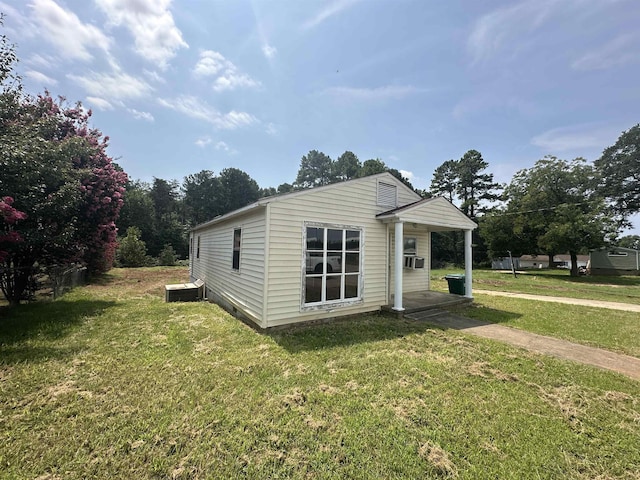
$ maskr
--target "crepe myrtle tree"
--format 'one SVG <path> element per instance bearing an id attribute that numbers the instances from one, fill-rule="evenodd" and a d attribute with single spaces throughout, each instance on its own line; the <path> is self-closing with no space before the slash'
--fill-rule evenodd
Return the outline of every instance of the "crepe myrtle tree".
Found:
<path id="1" fill-rule="evenodd" d="M 17 304 L 25 297 L 34 278 L 40 271 L 75 262 L 85 264 L 90 275 L 107 271 L 113 263 L 116 245 L 116 221 L 122 202 L 126 174 L 118 169 L 106 152 L 108 138 L 102 136 L 101 131 L 89 127 L 88 121 L 92 112 L 83 110 L 81 103 L 69 106 L 64 98 L 55 99 L 47 92 L 35 97 L 24 95 L 5 86 L 0 101 L 0 194 L 12 198 L 12 207 L 26 214 L 25 218 L 13 225 L 13 230 L 22 238 L 9 249 L 0 272 L 2 284 L 13 286 L 3 292 L 10 303 Z"/>

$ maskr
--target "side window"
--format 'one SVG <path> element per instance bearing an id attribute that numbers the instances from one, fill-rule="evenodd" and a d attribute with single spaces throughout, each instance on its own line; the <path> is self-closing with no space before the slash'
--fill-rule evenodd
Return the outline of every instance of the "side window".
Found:
<path id="1" fill-rule="evenodd" d="M 241 239 L 241 228 L 236 228 L 238 229 L 234 229 L 233 242 L 233 259 L 232 268 L 235 270 L 239 270 L 240 266 L 240 261 Z"/>
<path id="2" fill-rule="evenodd" d="M 200 259 L 200 236 L 197 237 L 197 241 L 196 258 Z"/>

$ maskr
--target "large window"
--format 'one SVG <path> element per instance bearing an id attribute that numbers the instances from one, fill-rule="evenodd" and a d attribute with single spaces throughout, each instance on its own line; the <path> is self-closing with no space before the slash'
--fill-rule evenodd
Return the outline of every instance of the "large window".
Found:
<path id="1" fill-rule="evenodd" d="M 238 229 L 234 229 L 233 242 L 233 254 L 232 267 L 235 271 L 240 269 L 240 262 L 241 240 L 241 228 L 236 228 Z"/>
<path id="2" fill-rule="evenodd" d="M 361 295 L 362 257 L 362 233 L 360 229 L 344 227 L 306 225 L 304 294 L 303 302 L 305 306 L 310 306 L 355 301 L 360 299 Z"/>

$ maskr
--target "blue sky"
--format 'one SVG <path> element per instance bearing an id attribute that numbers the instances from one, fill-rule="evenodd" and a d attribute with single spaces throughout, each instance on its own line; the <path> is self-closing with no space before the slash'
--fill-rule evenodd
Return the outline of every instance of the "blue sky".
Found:
<path id="1" fill-rule="evenodd" d="M 231 166 L 244 170 L 264 188 L 294 181 L 301 157 L 314 148 L 335 158 L 348 149 L 361 159 L 378 158 L 407 175 L 418 188 L 428 188 L 434 168 L 449 159 L 459 159 L 468 149 L 479 149 L 497 180 L 506 183 L 517 170 L 528 167 L 548 153 L 567 160 L 580 156 L 593 160 L 625 130 L 639 122 L 640 102 L 640 3 L 636 0 L 446 0 L 273 0 L 183 0 L 0 0 L 0 11 L 5 13 L 4 31 L 17 46 L 20 72 L 29 93 L 49 90 L 93 109 L 93 123 L 111 138 L 109 152 L 135 180 L 178 179 L 207 168 L 216 172 Z"/>

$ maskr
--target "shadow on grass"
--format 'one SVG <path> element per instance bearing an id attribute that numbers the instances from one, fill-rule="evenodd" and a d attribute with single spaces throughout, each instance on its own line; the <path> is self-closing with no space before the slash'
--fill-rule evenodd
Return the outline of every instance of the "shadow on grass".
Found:
<path id="1" fill-rule="evenodd" d="M 473 304 L 469 306 L 448 309 L 449 312 L 455 315 L 468 318 L 480 325 L 495 324 L 510 323 L 522 317 L 522 315 L 518 313 L 490 308 L 477 304 Z"/>
<path id="2" fill-rule="evenodd" d="M 62 299 L 57 301 L 29 304 L 16 307 L 0 307 L 0 364 L 4 363 L 36 360 L 55 357 L 63 357 L 79 350 L 67 346 L 61 347 L 55 342 L 66 336 L 89 317 L 97 315 L 114 306 L 116 302 L 104 301 L 77 300 L 71 301 Z"/>
<path id="3" fill-rule="evenodd" d="M 276 343 L 291 353 L 344 347 L 357 344 L 390 340 L 413 334 L 419 334 L 434 328 L 425 322 L 406 319 L 398 319 L 391 315 L 381 314 L 373 314 L 365 316 L 333 321 L 329 323 L 295 326 L 290 329 L 267 333 Z"/>

